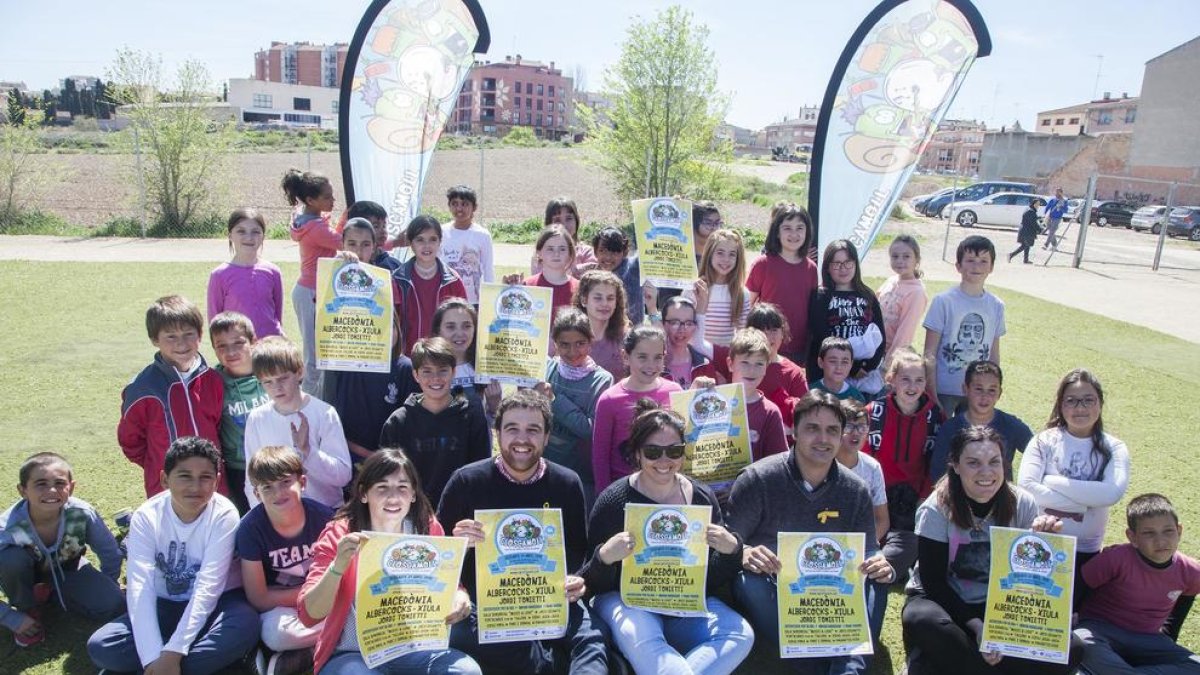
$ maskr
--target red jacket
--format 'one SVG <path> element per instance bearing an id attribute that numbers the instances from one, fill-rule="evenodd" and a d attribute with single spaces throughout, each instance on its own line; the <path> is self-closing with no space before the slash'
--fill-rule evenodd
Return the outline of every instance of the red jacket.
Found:
<path id="1" fill-rule="evenodd" d="M 156 354 L 153 362 L 137 375 L 122 391 L 122 413 L 117 429 L 118 442 L 128 459 L 143 468 L 145 493 L 150 497 L 162 491 L 161 476 L 168 447 L 179 436 L 197 436 L 210 440 L 220 449 L 219 424 L 223 408 L 224 384 L 220 374 L 209 368 L 203 359 L 191 379 L 184 382 L 173 366 L 164 362 L 160 354 Z M 228 494 L 223 478 L 217 482 L 220 494 Z"/>
<path id="2" fill-rule="evenodd" d="M 918 498 L 924 499 L 931 492 L 930 461 L 937 431 L 943 421 L 943 415 L 936 402 L 924 393 L 919 400 L 917 410 L 911 415 L 903 414 L 895 403 L 894 393 L 888 393 L 886 397 L 870 402 L 866 408 L 870 427 L 865 450 L 879 462 L 882 468 L 885 485 L 889 489 L 898 484 L 906 484 L 916 491 Z"/>
<path id="3" fill-rule="evenodd" d="M 341 577 L 331 612 L 324 618 L 314 618 L 306 611 L 305 598 L 319 582 L 336 557 L 338 541 L 348 532 L 348 520 L 341 518 L 328 523 L 313 546 L 312 560 L 307 576 L 298 596 L 296 608 L 299 619 L 305 626 L 312 627 L 324 621 L 315 648 L 313 673 L 318 673 L 332 655 L 343 631 L 347 617 L 356 593 L 357 565 L 357 555 L 352 559 Z M 429 536 L 444 536 L 444 530 L 436 518 L 431 517 L 429 524 Z"/>
<path id="4" fill-rule="evenodd" d="M 412 279 L 416 273 L 415 268 L 416 261 L 415 257 L 403 263 L 393 274 L 394 294 L 393 300 L 397 319 L 402 332 L 403 352 L 407 357 L 418 340 L 432 336 L 432 325 L 433 317 L 438 305 L 450 298 L 467 298 L 467 293 L 464 284 L 454 270 L 437 260 L 437 276 L 440 280 L 436 303 L 431 307 L 422 307 Z"/>

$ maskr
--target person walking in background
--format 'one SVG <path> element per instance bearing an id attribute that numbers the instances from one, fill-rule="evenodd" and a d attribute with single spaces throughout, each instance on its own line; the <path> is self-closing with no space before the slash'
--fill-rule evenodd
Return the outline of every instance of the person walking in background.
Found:
<path id="1" fill-rule="evenodd" d="M 1058 228 L 1067 210 L 1068 205 L 1061 187 L 1055 189 L 1055 197 L 1049 200 L 1045 207 L 1046 222 L 1047 222 L 1046 232 L 1047 238 L 1043 245 L 1043 249 L 1057 249 L 1059 241 L 1055 236 Z"/>
<path id="2" fill-rule="evenodd" d="M 1036 242 L 1037 235 L 1042 231 L 1038 219 L 1037 210 L 1042 205 L 1040 200 L 1034 199 L 1030 201 L 1029 208 L 1022 214 L 1022 220 L 1017 239 L 1019 246 L 1008 255 L 1008 263 L 1019 254 L 1023 254 L 1023 264 L 1030 264 L 1029 252 Z"/>

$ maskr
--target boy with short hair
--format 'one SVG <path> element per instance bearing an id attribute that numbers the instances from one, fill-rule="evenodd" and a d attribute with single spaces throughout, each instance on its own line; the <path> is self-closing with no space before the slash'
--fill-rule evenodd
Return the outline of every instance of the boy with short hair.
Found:
<path id="1" fill-rule="evenodd" d="M 964 372 L 963 391 L 966 403 L 959 412 L 941 426 L 936 436 L 930 463 L 931 479 L 934 483 L 945 473 L 951 441 L 958 432 L 970 426 L 987 426 L 996 430 L 1005 440 L 1004 455 L 1005 475 L 1007 480 L 1013 480 L 1012 465 L 1016 451 L 1023 452 L 1033 436 L 1031 428 L 1018 418 L 995 407 L 1002 394 L 1003 375 L 1000 366 L 990 361 L 974 361 L 967 366 Z"/>
<path id="2" fill-rule="evenodd" d="M 151 497 L 163 490 L 160 480 L 165 455 L 170 444 L 179 437 L 193 435 L 220 443 L 219 426 L 223 408 L 223 383 L 219 374 L 210 369 L 198 350 L 204 327 L 203 315 L 195 305 L 178 294 L 158 298 L 146 311 L 146 327 L 149 338 L 158 351 L 151 364 L 142 370 L 122 391 L 121 417 L 117 429 L 118 444 L 129 460 L 143 468 L 145 496 Z M 223 482 L 219 488 L 222 492 L 226 489 Z"/>
<path id="3" fill-rule="evenodd" d="M 1080 609 L 1080 619 L 1076 632 L 1085 644 L 1082 666 L 1090 673 L 1200 673 L 1200 659 L 1188 649 L 1176 643 L 1183 620 L 1200 590 L 1200 562 L 1178 551 L 1183 528 L 1170 501 L 1160 494 L 1150 493 L 1134 497 L 1127 506 L 1127 543 L 1107 547 L 1085 564 L 1082 570 L 1082 579 L 1090 590 Z"/>
<path id="4" fill-rule="evenodd" d="M 640 277 L 640 266 L 636 254 L 629 256 L 630 242 L 628 237 L 620 228 L 609 226 L 602 229 L 593 237 L 592 244 L 597 260 L 597 268 L 606 271 L 610 271 L 622 281 L 626 294 L 626 314 L 633 326 L 640 325 L 644 320 L 644 303 Z"/>
<path id="5" fill-rule="evenodd" d="M 267 446 L 258 451 L 249 465 L 247 475 L 260 503 L 241 520 L 236 533 L 236 552 L 241 561 L 243 586 L 248 602 L 260 613 L 262 642 L 273 652 L 269 659 L 261 658 L 266 667 L 264 672 L 280 675 L 298 673 L 312 668 L 313 649 L 321 630 L 321 626 L 305 627 L 299 620 L 296 608 L 297 598 L 311 563 L 313 545 L 333 515 L 333 509 L 302 495 L 305 484 L 305 471 L 298 455 L 290 449 L 280 446 Z"/>
<path id="6" fill-rule="evenodd" d="M 42 642 L 45 636 L 39 605 L 54 598 L 63 610 L 97 620 L 109 620 L 120 612 L 124 599 L 118 584 L 122 557 L 113 535 L 91 505 L 73 496 L 75 486 L 71 467 L 61 455 L 43 451 L 30 457 L 19 467 L 17 488 L 21 499 L 0 516 L 0 586 L 14 610 L 0 619 L 0 623 L 13 630 L 16 645 L 25 647 Z M 89 546 L 101 561 L 100 571 L 92 566 L 84 556 Z"/>
<path id="7" fill-rule="evenodd" d="M 484 411 L 479 401 L 451 391 L 456 361 L 451 344 L 441 336 L 419 340 L 412 351 L 412 363 L 421 393 L 412 395 L 387 419 L 380 436 L 379 447 L 402 447 L 418 471 L 424 491 L 432 503 L 437 503 L 450 477 L 455 470 L 474 461 L 491 456 L 491 445 Z"/>
<path id="8" fill-rule="evenodd" d="M 349 206 L 345 214 L 346 221 L 356 218 L 366 219 L 372 226 L 375 232 L 375 239 L 378 249 L 377 258 L 381 254 L 387 256 L 386 252 L 392 250 L 396 245 L 403 246 L 407 244 L 403 240 L 403 231 L 398 232 L 395 238 L 389 237 L 388 228 L 388 214 L 386 209 L 376 202 L 367 200 L 359 200 Z M 371 259 L 372 264 L 380 265 Z"/>
<path id="9" fill-rule="evenodd" d="M 887 495 L 882 467 L 877 460 L 862 450 L 870 427 L 866 410 L 860 402 L 854 399 L 846 399 L 840 401 L 846 419 L 841 442 L 836 459 L 838 464 L 850 470 L 865 482 L 869 490 L 874 517 L 876 541 L 882 543 L 890 526 Z M 867 581 L 868 613 L 872 638 L 878 644 L 887 607 L 888 591 L 890 584 L 878 584 L 872 581 Z"/>
<path id="10" fill-rule="evenodd" d="M 474 215 L 477 208 L 477 196 L 473 189 L 465 185 L 458 185 L 449 189 L 446 194 L 449 209 L 454 219 L 444 229 L 444 239 L 441 246 L 440 256 L 451 269 L 457 273 L 465 287 L 467 302 L 478 306 L 480 283 L 494 281 L 493 251 L 492 238 L 487 229 L 474 222 Z M 410 235 L 409 242 L 411 247 L 413 241 Z"/>
<path id="11" fill-rule="evenodd" d="M 231 501 L 215 493 L 221 458 L 216 446 L 209 440 L 190 436 L 174 440 L 165 456 L 160 480 L 167 490 L 151 498 L 134 512 L 126 542 L 128 551 L 126 600 L 128 613 L 98 629 L 87 642 L 88 654 L 97 668 L 118 672 L 177 673 L 214 673 L 238 661 L 253 647 L 258 637 L 258 616 L 232 581 L 231 567 L 238 516 Z"/>
<path id="12" fill-rule="evenodd" d="M 332 406 L 300 390 L 304 371 L 303 355 L 295 344 L 280 336 L 270 336 L 257 343 L 252 351 L 252 366 L 254 374 L 270 398 L 270 402 L 252 410 L 246 424 L 245 447 L 248 464 L 260 448 L 270 445 L 289 447 L 299 454 L 307 475 L 305 495 L 334 509 L 343 503 L 342 488 L 351 480 L 351 466 L 348 449 L 338 414 Z M 251 485 L 247 484 L 245 490 L 248 502 L 252 507 L 260 503 Z"/>
<path id="13" fill-rule="evenodd" d="M 770 347 L 765 335 L 756 328 L 738 329 L 731 341 L 727 358 L 732 378 L 730 383 L 741 383 L 744 389 L 753 461 L 788 450 L 782 414 L 777 406 L 765 397 L 758 388 L 764 378 L 770 359 Z"/>
<path id="14" fill-rule="evenodd" d="M 993 270 L 996 254 L 994 245 L 987 237 L 972 235 L 963 239 L 956 248 L 956 268 L 960 275 L 960 284 L 934 297 L 923 323 L 926 333 L 923 352 L 927 362 L 927 384 L 930 395 L 938 399 L 940 407 L 949 415 L 954 414 L 964 399 L 962 392 L 965 367 L 976 359 L 1000 363 L 1000 339 L 1006 332 L 1003 301 L 985 289 L 986 279 Z"/>
<path id="15" fill-rule="evenodd" d="M 245 436 L 246 422 L 251 411 L 270 400 L 254 375 L 251 360 L 251 350 L 257 340 L 250 318 L 236 312 L 222 312 L 211 320 L 209 328 L 210 340 L 219 362 L 216 370 L 222 378 L 224 393 L 220 430 L 220 445 L 224 459 L 229 497 L 243 516 L 249 509 L 245 494 Z"/>
<path id="16" fill-rule="evenodd" d="M 404 341 L 403 354 L 410 355 L 417 340 L 432 335 L 433 316 L 441 302 L 453 297 L 466 298 L 477 305 L 477 287 L 474 301 L 469 297 L 470 291 L 451 264 L 443 264 L 438 252 L 443 248 L 443 228 L 433 217 L 421 215 L 413 219 L 406 228 L 406 235 L 413 257 L 393 271 L 395 315 L 398 319 Z"/>
<path id="17" fill-rule="evenodd" d="M 810 384 L 810 389 L 824 391 L 832 394 L 840 400 L 852 399 L 865 404 L 866 396 L 847 381 L 854 363 L 853 350 L 848 340 L 837 337 L 827 337 L 822 342 L 818 353 L 817 364 L 822 371 L 823 377 Z"/>

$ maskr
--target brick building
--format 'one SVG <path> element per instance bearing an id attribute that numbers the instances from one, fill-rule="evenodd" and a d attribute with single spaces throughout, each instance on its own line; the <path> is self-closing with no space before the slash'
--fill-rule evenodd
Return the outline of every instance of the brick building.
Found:
<path id="1" fill-rule="evenodd" d="M 944 120 L 938 126 L 918 162 L 918 169 L 931 173 L 973 176 L 979 173 L 985 133 L 987 129 L 984 123 L 973 120 Z"/>
<path id="2" fill-rule="evenodd" d="M 447 131 L 455 133 L 503 137 L 516 126 L 530 127 L 537 137 L 554 140 L 570 137 L 575 127 L 573 79 L 562 74 L 553 61 L 548 64 L 524 59 L 519 55 L 506 56 L 504 62 L 477 61 L 465 81 L 456 106 L 447 124 Z"/>
<path id="3" fill-rule="evenodd" d="M 1037 119 L 1034 131 L 1038 133 L 1048 133 L 1058 135 L 1076 135 L 1082 133 L 1093 135 L 1112 133 L 1132 132 L 1136 122 L 1139 103 L 1139 97 L 1131 97 L 1124 93 L 1118 98 L 1113 98 L 1109 92 L 1105 92 L 1103 98 L 1082 104 L 1037 113 Z"/>
<path id="4" fill-rule="evenodd" d="M 339 87 L 349 46 L 344 43 L 329 45 L 317 45 L 306 42 L 285 43 L 273 41 L 268 49 L 258 51 L 255 55 L 254 79 L 279 83 L 323 87 Z"/>
<path id="5" fill-rule="evenodd" d="M 791 153 L 804 153 L 811 152 L 815 137 L 819 108 L 815 106 L 805 106 L 800 109 L 799 114 L 796 118 L 790 119 L 786 117 L 781 121 L 767 125 L 764 129 L 766 147 L 773 149 L 782 148 Z"/>

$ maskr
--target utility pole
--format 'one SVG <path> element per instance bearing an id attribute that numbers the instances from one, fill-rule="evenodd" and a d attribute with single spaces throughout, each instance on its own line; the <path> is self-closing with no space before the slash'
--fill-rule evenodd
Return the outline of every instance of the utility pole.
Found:
<path id="1" fill-rule="evenodd" d="M 1093 56 L 1098 60 L 1096 77 L 1092 95 L 1092 100 L 1096 100 L 1099 90 L 1099 86 L 1102 70 L 1102 64 L 1104 56 L 1101 53 Z"/>

